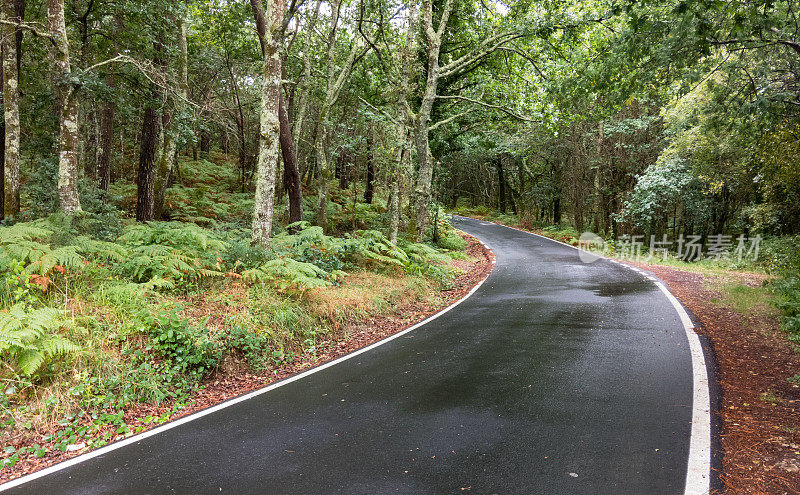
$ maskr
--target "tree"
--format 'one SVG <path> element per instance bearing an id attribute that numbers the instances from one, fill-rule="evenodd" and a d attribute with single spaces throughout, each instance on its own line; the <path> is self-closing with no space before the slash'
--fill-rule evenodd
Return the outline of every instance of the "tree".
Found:
<path id="1" fill-rule="evenodd" d="M 282 77 L 280 50 L 286 25 L 284 21 L 284 4 L 282 0 L 269 0 L 266 13 L 260 0 L 251 0 L 263 57 L 263 81 L 260 120 L 259 152 L 257 165 L 255 201 L 251 242 L 265 247 L 269 245 L 269 240 L 272 228 L 276 173 L 279 148 L 280 129 L 279 104 Z"/>
<path id="2" fill-rule="evenodd" d="M 328 137 L 328 123 L 329 113 L 338 100 L 340 95 L 352 73 L 356 59 L 363 50 L 360 36 L 352 41 L 350 50 L 342 66 L 337 73 L 336 62 L 337 35 L 341 14 L 342 0 L 333 0 L 332 9 L 332 19 L 327 42 L 328 51 L 327 56 L 327 76 L 324 89 L 323 101 L 319 111 L 318 120 L 318 129 L 315 135 L 313 147 L 319 173 L 318 190 L 317 224 L 325 229 L 327 222 L 328 184 L 333 175 L 328 159 L 325 143 Z"/>
<path id="3" fill-rule="evenodd" d="M 176 17 L 178 54 L 177 85 L 176 98 L 171 98 L 174 102 L 175 114 L 166 119 L 170 124 L 163 129 L 164 137 L 163 150 L 156 170 L 154 186 L 154 218 L 162 217 L 165 196 L 171 177 L 177 156 L 178 142 L 177 134 L 186 104 L 189 97 L 187 32 L 185 14 L 181 11 Z"/>
<path id="4" fill-rule="evenodd" d="M 63 0 L 48 0 L 47 6 L 48 24 L 51 37 L 52 81 L 56 98 L 56 109 L 59 129 L 57 145 L 58 165 L 58 194 L 62 211 L 71 214 L 81 210 L 80 200 L 78 194 L 78 102 L 70 64 L 69 42 L 66 29 Z"/>
<path id="5" fill-rule="evenodd" d="M 440 80 L 448 78 L 456 78 L 472 69 L 497 50 L 524 35 L 522 30 L 514 28 L 503 28 L 489 32 L 487 36 L 459 56 L 454 57 L 443 66 L 440 62 L 442 45 L 448 33 L 448 24 L 453 8 L 453 0 L 446 0 L 439 14 L 438 23 L 434 16 L 433 0 L 424 0 L 422 4 L 422 28 L 426 50 L 426 79 L 420 105 L 415 117 L 414 137 L 416 146 L 418 167 L 414 198 L 417 230 L 417 239 L 421 240 L 428 222 L 428 206 L 430 202 L 434 160 L 431 154 L 429 132 L 451 121 L 454 117 L 431 124 L 431 115 L 437 98 L 443 98 L 438 93 Z M 471 103 L 481 103 L 473 99 Z M 459 96 L 455 99 L 464 98 Z"/>
<path id="6" fill-rule="evenodd" d="M 4 119 L 3 167 L 2 184 L 3 188 L 0 206 L 0 219 L 18 216 L 20 209 L 20 127 L 19 104 L 19 64 L 18 49 L 19 45 L 17 33 L 22 32 L 13 25 L 22 21 L 19 15 L 19 4 L 22 3 L 24 10 L 24 3 L 10 0 L 2 0 L 0 16 L 4 22 L 0 31 L 2 35 L 2 76 Z"/>

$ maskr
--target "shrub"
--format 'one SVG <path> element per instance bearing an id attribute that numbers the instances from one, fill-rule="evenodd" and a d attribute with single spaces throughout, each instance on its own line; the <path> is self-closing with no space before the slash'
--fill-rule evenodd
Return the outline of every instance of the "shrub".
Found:
<path id="1" fill-rule="evenodd" d="M 800 344 L 800 276 L 790 276 L 776 283 L 776 292 L 778 296 L 776 305 L 783 313 L 782 329 L 788 333 L 790 340 L 797 344 Z"/>
<path id="2" fill-rule="evenodd" d="M 168 313 L 162 313 L 155 316 L 145 315 L 143 319 L 147 326 L 147 330 L 151 340 L 151 346 L 156 351 L 177 371 L 200 379 L 216 367 L 221 357 L 221 351 L 217 344 L 210 338 L 207 330 L 203 327 L 198 328 L 191 325 L 185 320 L 180 318 L 175 310 Z"/>
<path id="3" fill-rule="evenodd" d="M 269 261 L 260 267 L 244 271 L 241 276 L 246 282 L 272 282 L 282 291 L 290 290 L 301 291 L 330 285 L 334 276 L 310 263 L 300 262 L 290 258 L 277 258 Z"/>
<path id="4" fill-rule="evenodd" d="M 795 236 L 769 237 L 764 238 L 761 243 L 758 264 L 764 267 L 767 271 L 780 273 L 785 272 L 795 273 L 800 271 L 800 249 L 797 248 L 800 244 L 800 235 Z"/>
<path id="5" fill-rule="evenodd" d="M 251 331 L 247 327 L 239 325 L 234 325 L 225 341 L 229 350 L 237 350 L 242 353 L 249 368 L 254 371 L 265 371 L 270 365 L 280 363 L 284 357 L 283 352 L 270 349 L 272 342 L 267 335 Z"/>

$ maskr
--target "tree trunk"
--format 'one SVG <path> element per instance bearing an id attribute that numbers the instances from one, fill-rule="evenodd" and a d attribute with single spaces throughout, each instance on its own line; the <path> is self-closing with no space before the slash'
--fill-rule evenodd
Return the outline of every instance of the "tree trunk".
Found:
<path id="1" fill-rule="evenodd" d="M 108 191 L 111 175 L 111 153 L 113 144 L 115 105 L 113 101 L 107 101 L 103 103 L 101 119 L 100 140 L 99 140 L 101 151 L 100 149 L 98 164 L 98 172 L 99 188 L 103 191 Z M 116 82 L 115 77 L 111 74 L 107 74 L 105 81 L 107 87 L 112 90 L 116 87 Z"/>
<path id="2" fill-rule="evenodd" d="M 0 218 L 9 218 L 19 215 L 20 203 L 19 168 L 20 144 L 19 92 L 18 87 L 19 80 L 18 39 L 15 35 L 16 29 L 4 23 L 1 30 L 2 34 L 2 74 L 4 119 L 3 154 L 3 174 L 2 209 L 0 213 Z M 9 0 L 2 0 L 2 17 L 5 21 L 14 20 L 22 21 L 13 3 Z"/>
<path id="3" fill-rule="evenodd" d="M 351 157 L 348 151 L 343 149 L 337 158 L 336 175 L 339 180 L 339 187 L 341 190 L 345 190 L 349 188 L 352 171 Z"/>
<path id="4" fill-rule="evenodd" d="M 255 245 L 268 246 L 272 227 L 275 187 L 280 134 L 279 103 L 281 92 L 282 68 L 279 45 L 282 41 L 278 32 L 283 20 L 284 0 L 269 0 L 269 19 L 265 14 L 260 0 L 251 0 L 262 51 L 264 76 L 263 80 L 260 119 L 259 153 L 257 166 L 255 199 L 251 242 Z"/>
<path id="5" fill-rule="evenodd" d="M 161 123 L 161 117 L 155 107 L 151 103 L 146 110 L 143 119 L 141 144 L 137 180 L 137 197 L 136 218 L 138 222 L 154 221 L 154 182 L 159 130 Z"/>
<path id="6" fill-rule="evenodd" d="M 159 149 L 156 156 L 156 165 L 154 177 L 153 210 L 153 215 L 155 219 L 161 219 L 163 215 L 163 208 L 166 192 L 177 153 L 177 143 L 172 129 L 175 119 L 173 113 L 165 110 L 162 114 L 159 142 Z"/>
<path id="7" fill-rule="evenodd" d="M 453 2 L 448 0 L 443 7 L 439 22 L 438 28 L 434 29 L 432 0 L 424 0 L 423 5 L 423 27 L 427 42 L 427 78 L 424 92 L 418 113 L 415 134 L 415 140 L 417 149 L 418 171 L 414 194 L 414 199 L 416 214 L 417 240 L 421 241 L 428 219 L 428 208 L 431 198 L 431 193 L 433 170 L 433 159 L 430 152 L 429 141 L 429 132 L 431 113 L 436 97 L 440 72 L 439 58 L 443 37 L 452 8 Z"/>
<path id="8" fill-rule="evenodd" d="M 71 72 L 68 40 L 66 30 L 63 0 L 48 0 L 47 9 L 49 30 L 53 38 L 51 43 L 52 75 L 56 98 L 57 111 L 59 118 L 58 156 L 59 160 L 58 179 L 58 192 L 61 208 L 65 213 L 70 214 L 82 210 L 78 194 L 78 165 L 77 161 L 78 145 L 78 103 L 75 93 L 75 89 L 69 81 L 68 77 Z"/>
<path id="9" fill-rule="evenodd" d="M 317 225 L 323 227 L 323 230 L 327 225 L 327 197 L 328 185 L 332 175 L 327 163 L 327 157 L 322 145 L 326 137 L 326 126 L 320 123 L 314 146 L 319 185 L 318 188 L 317 213 Z M 320 116 L 320 120 L 325 117 Z"/>
<path id="10" fill-rule="evenodd" d="M 288 117 L 284 104 L 282 92 L 281 92 L 279 103 L 280 135 L 280 143 L 284 167 L 283 181 L 283 185 L 289 197 L 289 223 L 300 222 L 303 218 L 302 189 L 297 164 L 297 160 Z"/>
<path id="11" fill-rule="evenodd" d="M 502 155 L 498 155 L 496 161 L 496 165 L 498 174 L 499 192 L 499 206 L 501 213 L 506 214 L 506 198 L 505 181 L 505 177 L 503 163 L 503 159 Z"/>
<path id="12" fill-rule="evenodd" d="M 555 197 L 553 200 L 553 222 L 556 226 L 561 224 L 561 203 L 559 197 Z"/>
<path id="13" fill-rule="evenodd" d="M 392 175 L 390 190 L 389 211 L 390 215 L 390 239 L 393 244 L 397 243 L 402 204 L 400 187 L 408 161 L 410 145 L 408 132 L 405 126 L 405 121 L 401 121 L 399 127 L 400 145 L 396 167 Z"/>
<path id="14" fill-rule="evenodd" d="M 200 151 L 203 157 L 207 159 L 210 152 L 210 136 L 207 130 L 203 129 L 200 136 Z"/>
<path id="15" fill-rule="evenodd" d="M 158 158 L 155 180 L 155 191 L 153 199 L 153 215 L 157 218 L 162 218 L 164 211 L 164 201 L 178 154 L 178 143 L 175 129 L 177 122 L 185 103 L 189 99 L 188 50 L 186 40 L 186 20 L 183 13 L 179 13 L 176 21 L 178 29 L 178 83 L 179 97 L 173 100 L 175 104 L 175 115 L 164 113 L 164 124 L 162 128 L 164 139 L 164 144 Z"/>
<path id="16" fill-rule="evenodd" d="M 163 209 L 166 192 L 169 186 L 172 173 L 177 156 L 177 150 L 178 144 L 175 129 L 177 121 L 175 117 L 180 115 L 185 102 L 189 98 L 188 69 L 187 27 L 183 12 L 177 18 L 179 56 L 178 61 L 178 72 L 179 98 L 175 105 L 177 115 L 169 119 L 169 124 L 164 126 L 164 148 L 159 161 L 155 179 L 154 208 L 154 216 L 160 219 L 163 215 Z"/>
<path id="17" fill-rule="evenodd" d="M 374 193 L 374 187 L 375 169 L 374 158 L 373 141 L 374 125 L 367 140 L 368 154 L 364 198 L 364 202 L 372 205 Z"/>

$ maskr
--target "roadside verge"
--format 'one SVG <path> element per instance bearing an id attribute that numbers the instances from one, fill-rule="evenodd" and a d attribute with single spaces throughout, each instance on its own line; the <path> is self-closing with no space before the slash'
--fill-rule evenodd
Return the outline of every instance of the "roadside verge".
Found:
<path id="1" fill-rule="evenodd" d="M 89 452 L 84 448 L 69 452 L 50 451 L 40 459 L 32 455 L 21 459 L 12 467 L 0 470 L 0 481 L 12 481 L 0 487 L 1 491 L 109 452 L 222 409 L 257 396 L 358 355 L 416 329 L 455 307 L 475 292 L 492 271 L 495 255 L 474 238 L 467 235 L 467 259 L 453 261 L 451 266 L 461 272 L 446 290 L 437 293 L 439 304 L 420 305 L 400 314 L 392 313 L 373 315 L 348 325 L 343 338 L 333 338 L 319 345 L 314 352 L 293 363 L 271 369 L 262 374 L 246 374 L 242 376 L 224 376 L 213 378 L 196 395 L 190 405 L 170 417 L 170 422 L 155 427 L 137 418 L 169 412 L 169 406 L 162 407 L 145 405 L 126 412 L 126 419 L 131 418 L 130 424 L 139 434 L 116 439 L 113 443 Z"/>

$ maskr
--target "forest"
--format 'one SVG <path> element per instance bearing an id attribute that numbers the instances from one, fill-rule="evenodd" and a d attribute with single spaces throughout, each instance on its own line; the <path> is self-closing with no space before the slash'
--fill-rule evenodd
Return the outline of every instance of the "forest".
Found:
<path id="1" fill-rule="evenodd" d="M 750 269 L 771 274 L 784 329 L 796 345 L 800 337 L 800 4 L 778 0 L 480 0 L 181 0 L 1 0 L 2 100 L 0 207 L 0 422 L 10 431 L 53 431 L 44 442 L 7 444 L 2 467 L 78 444 L 97 446 L 134 431 L 129 411 L 136 404 L 167 404 L 169 408 L 146 416 L 148 423 L 164 422 L 235 357 L 252 373 L 313 355 L 346 323 L 408 304 L 437 304 L 459 274 L 452 264 L 469 257 L 467 243 L 448 222 L 449 213 L 478 217 L 541 232 L 572 243 L 589 231 L 620 252 L 626 239 L 641 238 L 645 248 L 663 238 L 678 263 L 674 240 L 690 236 L 706 247 L 737 249 L 737 239 L 759 239 L 761 248 L 745 260 L 727 255 L 711 260 L 728 269 Z"/>

